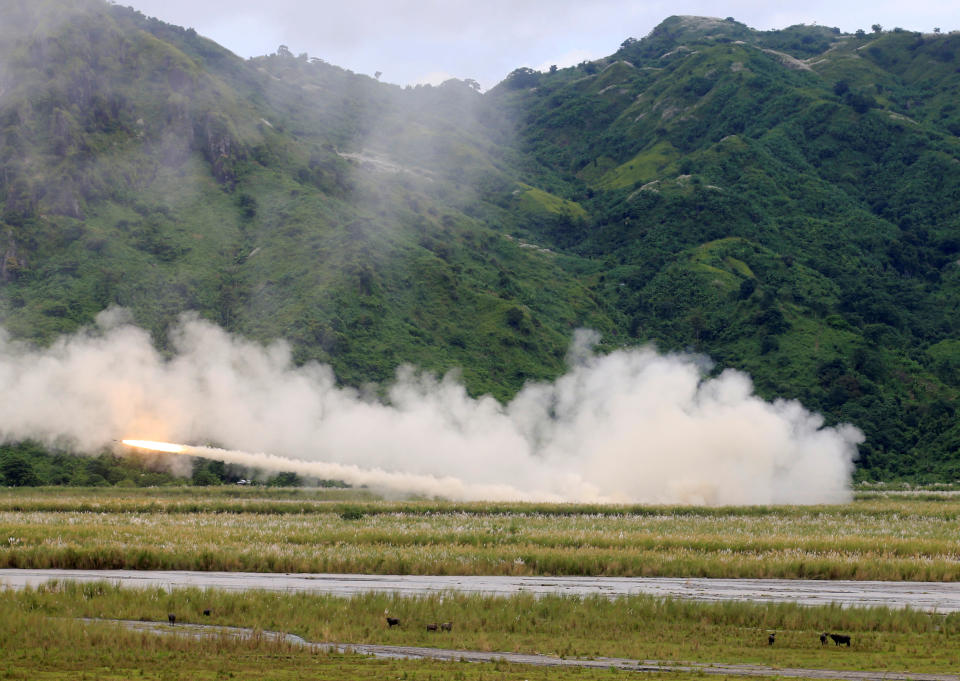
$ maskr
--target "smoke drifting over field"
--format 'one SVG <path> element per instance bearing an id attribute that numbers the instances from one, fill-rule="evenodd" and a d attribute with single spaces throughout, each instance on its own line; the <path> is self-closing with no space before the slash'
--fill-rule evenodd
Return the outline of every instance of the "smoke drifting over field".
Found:
<path id="1" fill-rule="evenodd" d="M 33 351 L 0 339 L 0 440 L 32 439 L 93 453 L 121 436 L 192 443 L 213 441 L 235 452 L 194 448 L 195 453 L 274 470 L 289 470 L 392 490 L 462 499 L 639 502 L 711 504 L 812 503 L 845 501 L 856 445 L 864 437 L 855 427 L 822 428 L 822 419 L 795 402 L 768 403 L 753 395 L 749 378 L 733 370 L 706 379 L 695 357 L 658 355 L 651 349 L 621 350 L 602 357 L 591 353 L 594 336 L 581 332 L 571 350 L 569 372 L 551 384 L 529 384 L 506 406 L 488 397 L 473 399 L 453 377 L 438 379 L 401 368 L 386 404 L 362 398 L 356 391 L 337 387 L 331 368 L 316 364 L 294 367 L 285 344 L 263 346 L 234 337 L 210 323 L 187 317 L 173 333 L 174 355 L 166 360 L 155 350 L 146 332 L 127 323 L 121 310 L 102 313 L 96 328 L 62 339 L 46 350 Z"/>

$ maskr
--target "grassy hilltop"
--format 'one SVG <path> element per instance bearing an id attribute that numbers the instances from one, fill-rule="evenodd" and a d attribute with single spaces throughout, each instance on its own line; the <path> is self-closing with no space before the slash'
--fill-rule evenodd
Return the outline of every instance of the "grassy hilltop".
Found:
<path id="1" fill-rule="evenodd" d="M 751 374 L 763 396 L 792 398 L 866 431 L 858 475 L 869 478 L 955 479 L 960 473 L 960 431 L 955 406 L 960 385 L 960 230 L 956 208 L 960 192 L 959 35 L 887 31 L 850 35 L 815 25 L 760 32 L 733 21 L 672 16 L 642 39 L 629 38 L 608 58 L 542 73 L 520 68 L 486 94 L 469 81 L 450 81 L 439 87 L 398 88 L 286 49 L 246 62 L 200 35 L 97 0 L 9 2 L 0 25 L 0 319 L 12 335 L 42 344 L 89 323 L 100 309 L 121 304 L 164 346 L 166 327 L 188 309 L 248 338 L 290 340 L 298 361 L 327 361 L 346 385 L 388 380 L 405 361 L 438 373 L 459 367 L 469 391 L 508 399 L 525 381 L 558 376 L 575 327 L 600 330 L 608 347 L 653 342 L 664 349 L 692 349 Z"/>

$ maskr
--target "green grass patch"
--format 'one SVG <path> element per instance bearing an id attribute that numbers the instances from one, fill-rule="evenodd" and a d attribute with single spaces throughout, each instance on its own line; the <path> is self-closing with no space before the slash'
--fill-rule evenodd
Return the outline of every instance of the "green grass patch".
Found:
<path id="1" fill-rule="evenodd" d="M 273 656 L 309 659 L 290 646 L 258 640 L 247 643 L 169 639 L 125 632 L 107 624 L 80 625 L 74 618 L 85 617 L 166 622 L 167 613 L 176 613 L 178 622 L 213 624 L 297 634 L 308 641 L 421 646 L 495 652 L 536 653 L 566 657 L 619 657 L 666 662 L 748 663 L 783 667 L 928 672 L 954 671 L 960 664 L 960 653 L 953 643 L 960 632 L 960 617 L 873 608 L 809 607 L 792 604 L 702 603 L 638 596 L 617 599 L 519 595 L 507 598 L 448 593 L 421 597 L 369 594 L 352 597 L 256 592 L 243 593 L 190 589 L 172 591 L 125 589 L 105 583 L 53 583 L 34 590 L 0 592 L 0 613 L 8 624 L 0 635 L 4 651 L 18 650 L 13 659 L 42 647 L 71 650 L 62 642 L 80 637 L 86 627 L 93 642 L 120 641 L 104 666 L 118 666 L 141 655 L 127 646 L 157 651 L 217 659 L 219 646 L 255 660 Z M 852 647 L 820 646 L 819 632 L 838 631 L 852 635 Z M 452 622 L 451 632 L 427 632 L 426 623 Z M 48 632 L 32 640 L 23 634 L 46 623 Z M 400 627 L 386 627 L 385 613 L 400 619 Z M 769 631 L 778 632 L 775 646 L 766 645 Z M 333 654 L 328 660 L 350 660 Z M 50 658 L 68 662 L 53 652 Z"/>
<path id="2" fill-rule="evenodd" d="M 155 679 L 160 680 L 219 681 L 225 679 L 260 681 L 289 681 L 322 679 L 332 681 L 380 680 L 385 679 L 484 681 L 521 678 L 534 680 L 565 679 L 591 680 L 616 678 L 630 673 L 606 670 L 541 668 L 503 663 L 475 664 L 460 662 L 379 659 L 356 654 L 318 653 L 263 637 L 237 641 L 228 637 L 194 638 L 183 636 L 164 636 L 127 630 L 113 622 L 86 623 L 64 618 L 52 618 L 36 612 L 24 612 L 16 601 L 4 600 L 0 606 L 4 624 L 0 636 L 4 656 L 0 677 L 7 679 L 42 679 L 50 681 Z M 699 677 L 693 674 L 655 674 L 648 678 L 684 681 Z"/>
<path id="3" fill-rule="evenodd" d="M 620 189 L 652 181 L 661 178 L 667 170 L 680 156 L 676 149 L 667 141 L 661 141 L 640 152 L 628 161 L 607 172 L 597 183 L 598 187 L 608 190 Z"/>
<path id="4" fill-rule="evenodd" d="M 588 214 L 579 203 L 562 198 L 537 188 L 527 185 L 521 185 L 522 189 L 517 196 L 517 204 L 520 211 L 537 214 L 549 214 L 565 216 L 572 220 L 584 220 L 588 219 Z"/>

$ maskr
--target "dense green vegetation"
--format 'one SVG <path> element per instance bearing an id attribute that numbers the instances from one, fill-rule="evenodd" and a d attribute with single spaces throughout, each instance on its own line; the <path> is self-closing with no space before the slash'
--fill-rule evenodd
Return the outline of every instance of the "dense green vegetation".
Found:
<path id="1" fill-rule="evenodd" d="M 526 250 L 457 208 L 473 182 L 437 183 L 432 170 L 396 170 L 363 160 L 367 135 L 397 125 L 447 94 L 404 92 L 332 67 L 281 54 L 247 65 L 204 38 L 98 1 L 68 4 L 52 1 L 21 4 L 21 16 L 11 15 L 0 49 L 6 63 L 0 118 L 4 172 L 0 181 L 2 277 L 0 308 L 8 332 L 44 343 L 91 320 L 95 313 L 111 304 L 124 306 L 165 345 L 165 329 L 183 310 L 194 310 L 232 330 L 263 340 L 282 337 L 294 344 L 296 359 L 332 362 L 341 380 L 353 385 L 389 379 L 403 361 L 438 371 L 461 367 L 472 389 L 506 397 L 528 378 L 546 378 L 560 372 L 571 328 L 588 325 L 613 334 L 614 328 L 587 287 L 550 258 Z M 450 99 L 480 96 L 465 85 L 450 92 Z M 307 105 L 305 92 L 319 91 L 319 106 Z M 415 129 L 404 137 L 418 149 Z M 372 121 L 355 111 L 369 107 Z"/>
<path id="2" fill-rule="evenodd" d="M 81 327 L 108 305 L 122 305 L 166 347 L 165 329 L 188 309 L 250 338 L 290 340 L 296 359 L 329 362 L 345 385 L 387 380 L 404 361 L 438 373 L 460 366 L 468 390 L 507 399 L 527 380 L 558 376 L 573 328 L 595 327 L 609 346 L 642 343 L 707 353 L 720 369 L 733 366 L 750 372 L 764 397 L 796 398 L 834 422 L 850 421 L 866 432 L 857 474 L 860 479 L 954 480 L 960 477 L 960 334 L 960 139 L 959 35 L 885 31 L 851 35 L 813 25 L 759 33 L 735 21 L 672 16 L 643 39 L 628 38 L 611 57 L 545 73 L 520 68 L 485 95 L 466 80 L 404 90 L 282 48 L 270 56 L 244 61 L 194 33 L 97 0 L 23 0 L 6 6 L 0 34 L 0 318 L 11 335 L 43 344 Z M 42 482 L 117 481 L 85 464 Z"/>
<path id="3" fill-rule="evenodd" d="M 605 264 L 598 287 L 624 317 L 629 335 L 672 349 L 693 348 L 707 352 L 720 365 L 747 369 L 764 395 L 794 397 L 836 419 L 858 423 L 869 436 L 861 449 L 860 474 L 867 477 L 956 477 L 960 437 L 955 416 L 957 312 L 960 308 L 959 236 L 954 207 L 960 192 L 956 111 L 946 101 L 960 84 L 951 55 L 960 45 L 960 35 L 920 35 L 899 31 L 862 38 L 815 27 L 796 27 L 780 32 L 756 33 L 735 22 L 673 16 L 642 41 L 629 40 L 608 60 L 536 76 L 536 88 L 516 87 L 512 77 L 490 94 L 521 115 L 521 147 L 567 179 L 568 194 L 592 216 L 586 224 L 528 222 L 527 233 Z"/>

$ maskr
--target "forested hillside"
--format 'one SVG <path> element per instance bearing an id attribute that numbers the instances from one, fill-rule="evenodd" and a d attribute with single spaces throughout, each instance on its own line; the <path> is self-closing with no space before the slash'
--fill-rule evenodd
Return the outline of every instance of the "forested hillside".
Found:
<path id="1" fill-rule="evenodd" d="M 546 72 L 519 69 L 486 94 L 471 81 L 450 81 L 439 87 L 399 88 L 282 47 L 272 55 L 245 61 L 197 34 L 97 0 L 17 0 L 4 6 L 0 32 L 0 317 L 11 336 L 41 344 L 84 326 L 111 304 L 126 307 L 163 348 L 166 328 L 184 311 L 193 311 L 246 338 L 289 340 L 298 361 L 326 361 L 346 386 L 386 381 L 403 362 L 441 373 L 458 367 L 470 392 L 508 399 L 528 380 L 557 377 L 575 328 L 593 327 L 610 347 L 652 342 L 662 349 L 702 351 L 717 365 L 746 370 L 765 397 L 796 398 L 834 422 L 849 421 L 865 431 L 858 476 L 883 479 L 952 480 L 960 477 L 960 428 L 956 416 L 960 360 L 960 34 L 917 34 L 897 29 L 850 35 L 815 25 L 759 33 L 733 20 L 671 16 L 646 37 L 627 39 L 609 58 Z"/>
<path id="2" fill-rule="evenodd" d="M 522 149 L 565 178 L 590 219 L 527 221 L 520 228 L 606 265 L 598 287 L 624 317 L 631 338 L 656 340 L 662 347 L 702 349 L 721 364 L 748 369 L 764 394 L 796 397 L 836 419 L 858 423 L 868 434 L 859 465 L 880 476 L 956 474 L 959 437 L 955 415 L 960 287 L 960 224 L 957 220 L 960 179 L 957 96 L 960 79 L 960 35 L 919 35 L 898 30 L 851 36 L 814 26 L 760 34 L 732 21 L 673 16 L 642 40 L 627 40 L 609 60 L 543 75 L 518 70 L 491 94 L 519 114 Z"/>

